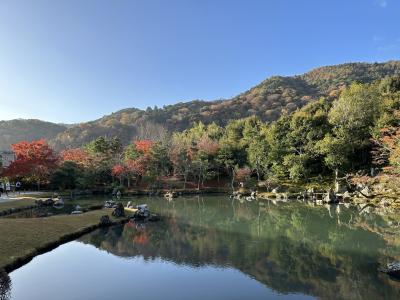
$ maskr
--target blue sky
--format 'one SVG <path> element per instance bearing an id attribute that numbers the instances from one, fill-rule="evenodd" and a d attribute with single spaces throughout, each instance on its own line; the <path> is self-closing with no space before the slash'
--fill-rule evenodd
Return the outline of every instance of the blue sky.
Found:
<path id="1" fill-rule="evenodd" d="M 35 118 L 56 122 L 80 122 L 94 119 L 126 107 L 160 106 L 195 99 L 209 100 L 232 97 L 272 75 L 289 75 L 302 73 L 319 66 L 357 61 L 374 62 L 400 58 L 400 0 L 277 0 L 273 1 L 237 0 L 129 0 L 84 0 L 34 0 L 0 0 L 0 119 Z"/>

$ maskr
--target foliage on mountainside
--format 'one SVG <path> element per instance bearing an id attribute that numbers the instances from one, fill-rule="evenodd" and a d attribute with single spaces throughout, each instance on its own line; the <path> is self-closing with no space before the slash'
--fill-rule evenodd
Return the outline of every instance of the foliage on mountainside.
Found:
<path id="1" fill-rule="evenodd" d="M 58 134 L 66 130 L 67 128 L 66 126 L 38 120 L 32 119 L 27 120 L 19 119 L 14 120 L 6 121 L 0 121 L 0 150 L 10 150 L 12 144 L 16 143 L 23 140 L 30 141 L 42 139 L 48 140 L 54 138 Z"/>
<path id="2" fill-rule="evenodd" d="M 399 174 L 400 140 L 400 76 L 396 75 L 366 84 L 354 83 L 343 89 L 338 98 L 333 101 L 323 98 L 310 103 L 290 114 L 284 114 L 275 122 L 264 122 L 261 118 L 254 116 L 229 121 L 224 127 L 214 123 L 206 124 L 199 122 L 181 132 L 175 132 L 171 135 L 160 140 L 152 139 L 137 140 L 125 147 L 118 137 L 106 138 L 101 136 L 88 143 L 82 148 L 66 150 L 61 153 L 59 162 L 58 179 L 47 177 L 57 187 L 53 182 L 68 182 L 67 177 L 74 180 L 69 186 L 85 188 L 107 186 L 117 181 L 121 186 L 125 185 L 130 188 L 132 183 L 137 186 L 145 179 L 153 188 L 159 188 L 165 178 L 177 178 L 182 181 L 182 188 L 185 189 L 188 182 L 194 183 L 200 191 L 207 180 L 229 179 L 232 190 L 238 182 L 254 184 L 255 180 L 288 179 L 299 182 L 308 182 L 310 178 L 323 176 L 328 177 L 359 172 L 366 174 L 375 166 Z M 13 164 L 4 173 L 14 177 L 29 177 L 31 173 L 24 174 L 11 172 Z M 32 169 L 29 163 L 28 171 Z"/>
<path id="3" fill-rule="evenodd" d="M 148 108 L 144 110 L 129 108 L 111 114 L 94 121 L 79 124 L 64 130 L 60 130 L 46 136 L 41 132 L 37 132 L 36 138 L 48 138 L 49 142 L 56 150 L 79 147 L 100 136 L 110 138 L 117 135 L 125 146 L 133 140 L 142 139 L 161 140 L 171 133 L 189 128 L 195 123 L 200 121 L 205 124 L 215 123 L 220 126 L 225 126 L 229 121 L 253 116 L 257 116 L 261 121 L 268 122 L 275 121 L 283 114 L 289 114 L 306 105 L 323 97 L 330 103 L 337 98 L 341 91 L 347 86 L 354 82 L 367 83 L 389 76 L 400 74 L 400 61 L 390 61 L 385 63 L 352 63 L 318 68 L 302 75 L 286 77 L 276 76 L 269 78 L 247 91 L 231 99 L 213 101 L 209 102 L 198 100 L 161 107 Z M 7 145 L 25 139 L 29 140 L 34 139 L 18 126 L 13 131 L 11 123 L 8 136 L 13 135 L 14 139 L 5 138 L 0 135 L 0 145 Z M 0 132 L 5 125 L 0 123 Z M 29 130 L 36 132 L 34 128 Z"/>
<path id="4" fill-rule="evenodd" d="M 59 134 L 52 142 L 56 149 L 80 146 L 99 136 L 119 136 L 124 145 L 135 139 L 152 139 L 161 140 L 169 132 L 182 131 L 190 127 L 196 122 L 200 121 L 206 124 L 215 123 L 220 126 L 224 126 L 231 120 L 243 118 L 255 115 L 263 121 L 271 122 L 277 120 L 281 115 L 293 112 L 297 109 L 317 100 L 323 96 L 330 102 L 337 98 L 341 90 L 353 82 L 369 83 L 390 75 L 400 74 L 400 61 L 391 61 L 386 63 L 355 63 L 324 67 L 318 68 L 302 75 L 289 77 L 276 76 L 269 78 L 247 91 L 231 99 L 208 102 L 197 100 L 165 106 L 161 108 L 149 108 L 145 111 L 134 109 L 126 109 L 112 114 L 95 121 L 82 124 Z"/>

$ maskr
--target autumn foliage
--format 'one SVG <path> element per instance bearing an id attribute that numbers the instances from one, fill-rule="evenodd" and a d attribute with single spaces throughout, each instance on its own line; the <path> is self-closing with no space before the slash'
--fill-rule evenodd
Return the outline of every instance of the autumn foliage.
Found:
<path id="1" fill-rule="evenodd" d="M 44 140 L 40 140 L 31 142 L 23 141 L 12 145 L 12 149 L 15 154 L 16 158 L 6 169 L 4 175 L 12 178 L 23 177 L 30 179 L 39 183 L 47 179 L 51 171 L 56 165 L 58 159 L 54 152 Z"/>
<path id="2" fill-rule="evenodd" d="M 140 152 L 144 154 L 148 154 L 150 150 L 152 145 L 153 145 L 153 141 L 149 140 L 137 140 L 133 142 L 137 151 Z"/>
<path id="3" fill-rule="evenodd" d="M 85 167 L 89 166 L 91 159 L 89 154 L 86 150 L 79 148 L 75 148 L 73 149 L 65 150 L 60 153 L 60 158 L 64 161 L 71 161 L 83 167 Z"/>
<path id="4" fill-rule="evenodd" d="M 148 160 L 148 156 L 146 155 L 142 156 L 141 156 L 134 160 L 128 160 L 125 162 L 126 168 L 128 171 L 137 176 L 142 176 L 145 174 Z"/>
<path id="5" fill-rule="evenodd" d="M 124 174 L 125 170 L 124 166 L 120 164 L 116 164 L 118 165 L 113 166 L 111 172 L 113 176 L 118 177 L 122 176 Z"/>
<path id="6" fill-rule="evenodd" d="M 111 173 L 113 177 L 118 177 L 122 183 L 123 178 L 126 178 L 128 182 L 128 185 L 130 185 L 130 180 L 135 179 L 136 181 L 146 173 L 151 148 L 154 143 L 150 140 L 135 140 L 133 143 L 134 148 L 133 151 L 133 155 L 125 155 L 125 160 L 117 162 L 112 168 Z M 132 153 L 132 148 L 128 150 Z M 129 148 L 130 146 L 126 147 Z"/>
<path id="7" fill-rule="evenodd" d="M 388 127 L 380 130 L 380 138 L 374 141 L 377 146 L 376 150 L 373 152 L 374 158 L 374 162 L 376 165 L 380 165 L 384 166 L 388 164 L 384 169 L 389 172 L 394 173 L 400 174 L 400 127 Z"/>

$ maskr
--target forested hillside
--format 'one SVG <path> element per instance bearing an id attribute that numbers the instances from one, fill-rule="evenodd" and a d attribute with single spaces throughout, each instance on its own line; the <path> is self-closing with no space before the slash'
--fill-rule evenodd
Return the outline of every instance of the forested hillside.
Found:
<path id="1" fill-rule="evenodd" d="M 181 131 L 190 127 L 196 122 L 200 121 L 207 125 L 214 122 L 218 125 L 223 126 L 233 119 L 239 119 L 255 115 L 264 122 L 276 121 L 283 114 L 293 112 L 302 107 L 323 97 L 330 103 L 337 98 L 341 90 L 352 82 L 369 83 L 385 77 L 400 74 L 400 61 L 390 61 L 385 63 L 352 63 L 318 68 L 302 75 L 286 77 L 278 76 L 271 77 L 245 92 L 231 99 L 213 101 L 209 102 L 198 100 L 166 106 L 159 108 L 155 107 L 144 110 L 129 108 L 116 112 L 94 121 L 80 124 L 66 129 L 58 125 L 47 125 L 48 132 L 43 132 L 42 127 L 28 126 L 23 130 L 12 122 L 24 121 L 0 122 L 0 132 L 7 128 L 7 134 L 0 135 L 0 146 L 4 146 L 21 139 L 28 139 L 43 137 L 50 140 L 50 144 L 58 150 L 66 148 L 78 147 L 89 142 L 95 138 L 101 136 L 109 137 L 118 136 L 125 145 L 135 139 L 148 139 L 157 140 L 169 133 L 176 131 Z"/>
<path id="2" fill-rule="evenodd" d="M 0 150 L 9 150 L 11 144 L 24 140 L 32 141 L 33 140 L 44 139 L 48 140 L 54 138 L 58 134 L 66 130 L 67 126 L 31 119 L 27 120 L 19 119 L 8 121 L 0 121 Z"/>
<path id="3" fill-rule="evenodd" d="M 200 121 L 182 131 L 175 131 L 170 134 L 161 126 L 169 120 L 146 122 L 154 115 L 154 111 L 164 113 L 168 108 L 146 112 L 130 109 L 108 116 L 96 121 L 74 127 L 62 133 L 69 132 L 68 146 L 76 142 L 72 135 L 78 135 L 82 142 L 94 133 L 101 136 L 88 141 L 82 146 L 56 152 L 45 141 L 23 142 L 12 145 L 17 159 L 5 169 L 3 175 L 15 179 L 24 179 L 25 184 L 48 184 L 59 189 L 78 188 L 88 189 L 97 188 L 101 190 L 119 187 L 152 189 L 197 187 L 197 191 L 205 188 L 210 181 L 234 190 L 239 182 L 247 187 L 254 187 L 263 181 L 267 188 L 280 181 L 290 180 L 302 184 L 317 180 L 319 182 L 340 178 L 350 185 L 349 179 L 363 181 L 384 179 L 392 185 L 386 189 L 392 193 L 397 192 L 400 169 L 400 74 L 367 83 L 353 83 L 343 88 L 338 97 L 328 96 L 309 103 L 290 114 L 284 113 L 274 122 L 266 122 L 256 115 L 232 120 L 222 127 L 214 122 L 206 124 Z M 134 136 L 139 137 L 125 145 Z M 392 205 L 398 205 L 396 196 Z M 327 91 L 334 91 L 328 86 Z"/>
<path id="4" fill-rule="evenodd" d="M 170 132 L 185 130 L 199 120 L 206 124 L 214 122 L 221 126 L 226 125 L 229 120 L 242 118 L 254 115 L 258 116 L 262 121 L 273 121 L 278 119 L 282 113 L 290 113 L 301 107 L 322 97 L 326 97 L 328 101 L 334 100 L 343 88 L 353 82 L 369 83 L 375 80 L 400 73 L 400 61 L 390 61 L 385 63 L 352 63 L 318 68 L 302 75 L 289 77 L 276 76 L 269 78 L 247 91 L 231 99 L 208 102 L 198 100 L 166 106 L 162 108 L 149 108 L 145 111 L 134 109 L 127 109 L 111 114 L 93 122 L 85 123 L 59 134 L 51 143 L 58 149 L 80 146 L 101 135 L 110 137 L 118 135 L 125 144 L 136 138 L 147 138 L 156 139 L 165 134 L 165 128 Z"/>

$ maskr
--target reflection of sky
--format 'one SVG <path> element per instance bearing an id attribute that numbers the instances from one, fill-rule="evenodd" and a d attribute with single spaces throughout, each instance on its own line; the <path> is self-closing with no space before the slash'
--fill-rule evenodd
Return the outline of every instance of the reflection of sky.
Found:
<path id="1" fill-rule="evenodd" d="M 61 246 L 49 253 L 36 257 L 28 264 L 10 274 L 12 282 L 12 299 L 97 299 L 186 299 L 312 299 L 312 297 L 300 295 L 280 295 L 269 289 L 255 280 L 232 268 L 221 268 L 209 267 L 195 268 L 175 264 L 158 259 L 146 262 L 141 256 L 131 259 L 122 258 L 100 250 L 92 246 L 76 242 L 72 242 Z"/>

